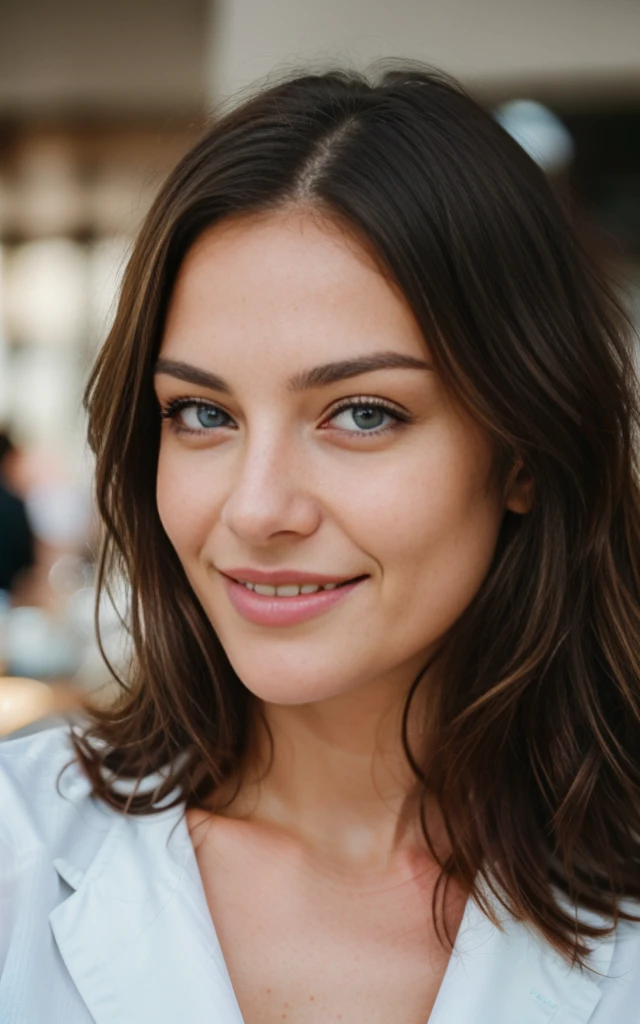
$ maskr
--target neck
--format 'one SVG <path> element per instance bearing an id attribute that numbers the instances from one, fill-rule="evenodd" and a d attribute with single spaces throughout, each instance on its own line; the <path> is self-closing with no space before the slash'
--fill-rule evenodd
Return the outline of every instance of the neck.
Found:
<path id="1" fill-rule="evenodd" d="M 260 705 L 256 720 L 256 756 L 236 799 L 224 813 L 284 830 L 324 859 L 347 868 L 384 870 L 422 845 L 418 839 L 416 781 L 405 754 L 400 733 L 406 692 L 381 683 L 318 703 L 298 706 Z"/>

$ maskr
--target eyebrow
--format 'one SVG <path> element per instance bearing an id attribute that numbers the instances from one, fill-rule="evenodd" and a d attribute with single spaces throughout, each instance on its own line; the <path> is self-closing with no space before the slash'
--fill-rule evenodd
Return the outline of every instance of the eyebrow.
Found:
<path id="1" fill-rule="evenodd" d="M 433 371 L 433 365 L 415 357 L 395 352 L 378 352 L 370 355 L 328 363 L 295 374 L 287 380 L 287 390 L 294 392 L 300 392 L 322 387 L 363 374 L 382 369 L 412 369 Z M 155 365 L 155 374 L 165 374 L 189 383 L 202 386 L 229 395 L 234 394 L 231 386 L 220 376 L 187 363 L 159 357 Z"/>

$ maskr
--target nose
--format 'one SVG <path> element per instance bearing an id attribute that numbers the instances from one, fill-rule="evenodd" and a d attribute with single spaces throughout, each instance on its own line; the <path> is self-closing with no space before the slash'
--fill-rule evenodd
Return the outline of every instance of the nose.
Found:
<path id="1" fill-rule="evenodd" d="M 281 436 L 266 436 L 264 432 L 258 439 L 248 441 L 239 451 L 228 494 L 221 510 L 221 522 L 248 546 L 264 547 L 280 534 L 307 537 L 317 530 L 321 517 L 320 504 L 309 486 L 309 459 L 291 440 Z"/>

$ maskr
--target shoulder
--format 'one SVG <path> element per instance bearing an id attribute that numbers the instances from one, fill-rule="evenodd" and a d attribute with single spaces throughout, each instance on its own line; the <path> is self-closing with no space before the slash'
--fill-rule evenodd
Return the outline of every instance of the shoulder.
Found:
<path id="1" fill-rule="evenodd" d="M 0 743 L 0 883 L 14 870 L 22 874 L 36 863 L 52 867 L 74 886 L 94 861 L 109 834 L 118 834 L 132 854 L 160 857 L 160 840 L 166 831 L 171 829 L 184 813 L 184 805 L 175 803 L 146 816 L 124 814 L 93 794 L 92 784 L 76 758 L 71 732 L 82 728 L 68 724 Z M 121 793 L 156 788 L 163 775 L 159 772 L 146 777 L 139 785 L 135 780 L 119 779 L 114 787 Z"/>
<path id="2" fill-rule="evenodd" d="M 46 943 L 48 913 L 65 897 L 55 860 L 67 855 L 68 848 L 77 849 L 80 863 L 90 863 L 109 827 L 103 813 L 92 799 L 90 783 L 75 760 L 69 726 L 65 725 L 0 743 L 0 906 L 1 910 L 0 945 L 0 1006 L 7 971 L 17 975 L 26 949 L 43 963 L 47 962 Z"/>
<path id="3" fill-rule="evenodd" d="M 8 740 L 0 744 L 0 849 L 17 857 L 43 845 L 55 849 L 74 824 L 84 819 L 83 806 L 91 800 L 91 785 L 77 762 L 71 738 L 71 726 L 63 725 L 27 736 Z"/>
<path id="4" fill-rule="evenodd" d="M 640 902 L 636 901 L 625 900 L 620 904 L 620 909 L 631 916 L 634 920 L 620 919 L 613 934 L 613 954 L 610 968 L 610 975 L 614 978 L 624 978 L 628 983 L 632 981 L 637 988 L 640 1006 Z"/>
<path id="5" fill-rule="evenodd" d="M 76 761 L 71 734 L 72 726 L 65 724 L 20 737 L 3 741 L 0 745 L 0 792 L 6 797 L 8 790 L 16 795 L 20 794 L 29 801 L 36 801 L 45 795 L 49 796 L 50 787 L 67 763 L 70 765 L 71 774 L 76 785 L 83 777 L 79 766 Z M 89 780 L 85 785 L 89 789 Z"/>
<path id="6" fill-rule="evenodd" d="M 35 732 L 29 735 L 3 740 L 0 744 L 0 771 L 5 775 L 33 784 L 39 776 L 50 774 L 51 770 L 61 767 L 65 760 L 70 760 L 74 753 L 71 736 L 72 725 L 64 724 Z"/>
<path id="7" fill-rule="evenodd" d="M 640 922 L 620 920 L 614 932 L 603 946 L 609 945 L 611 953 L 606 964 L 598 964 L 597 950 L 594 978 L 600 992 L 600 999 L 590 1024 L 631 1024 L 638 1020 L 638 1008 L 640 1004 Z M 626 903 L 624 909 L 640 917 L 640 904 Z"/>

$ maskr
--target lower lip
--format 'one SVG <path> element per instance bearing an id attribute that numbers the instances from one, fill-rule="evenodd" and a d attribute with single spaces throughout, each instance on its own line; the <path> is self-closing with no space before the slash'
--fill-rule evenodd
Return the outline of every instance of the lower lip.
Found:
<path id="1" fill-rule="evenodd" d="M 260 595 L 250 590 L 242 584 L 224 575 L 223 579 L 231 602 L 238 613 L 250 622 L 261 625 L 280 626 L 292 625 L 305 621 L 330 609 L 342 601 L 362 583 L 366 577 L 330 590 L 321 590 L 311 594 L 300 595 L 293 597 L 281 597 Z"/>

